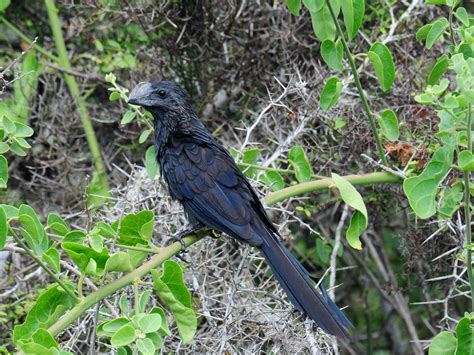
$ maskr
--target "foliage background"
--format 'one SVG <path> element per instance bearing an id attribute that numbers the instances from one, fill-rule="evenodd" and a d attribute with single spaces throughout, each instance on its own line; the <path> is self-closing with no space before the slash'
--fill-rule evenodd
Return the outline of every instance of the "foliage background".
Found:
<path id="1" fill-rule="evenodd" d="M 280 2 L 266 1 L 136 1 L 57 1 L 73 73 L 79 83 L 94 125 L 113 191 L 114 201 L 107 210 L 86 213 L 84 194 L 91 174 L 91 161 L 80 120 L 59 67 L 43 58 L 37 89 L 30 99 L 29 123 L 34 128 L 33 147 L 25 158 L 11 157 L 9 191 L 1 196 L 3 203 L 27 202 L 45 216 L 54 210 L 81 228 L 99 219 L 112 220 L 121 214 L 152 208 L 157 216 L 157 236 L 171 235 L 185 223 L 179 206 L 170 202 L 160 181 L 150 182 L 142 169 L 146 145 L 139 145 L 140 126 L 118 124 L 126 109 L 120 101 L 110 101 L 104 74 L 114 72 L 120 85 L 131 89 L 140 81 L 156 79 L 176 80 L 186 87 L 205 124 L 225 146 L 240 149 L 244 141 L 261 149 L 257 164 L 268 166 L 279 160 L 285 161 L 289 147 L 302 144 L 315 174 L 329 176 L 333 171 L 341 175 L 374 171 L 374 165 L 362 156 L 376 149 L 356 92 L 349 92 L 327 113 L 319 109 L 320 90 L 331 73 L 321 60 L 308 13 L 294 18 Z M 442 328 L 450 328 L 469 303 L 465 297 L 451 298 L 457 287 L 456 251 L 463 239 L 455 222 L 446 230 L 439 230 L 435 220 L 421 221 L 414 219 L 399 186 L 382 185 L 360 189 L 369 210 L 369 227 L 363 237 L 365 248 L 358 253 L 344 245 L 336 260 L 338 265 L 336 300 L 355 325 L 355 342 L 345 352 L 405 353 L 418 351 Z M 252 250 L 223 238 L 203 240 L 189 251 L 186 275 L 200 319 L 198 334 L 187 351 L 287 351 L 324 349 L 335 352 L 335 345 L 292 310 L 280 289 L 275 290 L 273 279 L 268 281 L 269 271 Z M 373 70 L 362 61 L 362 80 L 374 110 L 390 107 L 397 112 L 404 133 L 391 159 L 398 164 L 410 144 L 418 148 L 417 162 L 423 167 L 439 119 L 432 110 L 413 101 L 413 93 L 419 92 L 425 81 L 424 65 L 446 50 L 438 43 L 430 53 L 414 40 L 415 30 L 439 15 L 442 10 L 413 1 L 368 1 L 362 36 L 358 36 L 350 45 L 357 51 L 367 50 L 376 39 L 385 41 L 393 55 L 398 74 L 391 92 L 384 94 L 378 88 Z M 347 222 L 347 211 L 330 191 L 290 200 L 271 208 L 269 213 L 292 250 L 312 273 L 319 276 L 330 266 L 333 241 Z M 11 331 L 22 319 L 48 277 L 30 260 L 16 253 L 2 252 L 0 298 L 0 344 L 10 351 Z M 47 50 L 55 48 L 43 2 L 14 1 L 4 16 Z M 87 317 L 62 336 L 67 347 L 78 353 L 88 348 L 91 317 Z M 0 35 L 2 67 L 13 60 L 26 45 L 15 34 L 3 28 Z M 183 350 L 178 338 L 171 337 L 166 345 L 169 350 Z M 265 194 L 268 189 L 255 180 L 255 187 Z M 263 303 L 271 302 L 276 306 L 271 314 Z M 1 97 L 7 100 L 13 94 L 9 88 Z M 247 141 L 248 128 L 258 120 Z M 423 242 L 437 230 L 435 237 Z"/>

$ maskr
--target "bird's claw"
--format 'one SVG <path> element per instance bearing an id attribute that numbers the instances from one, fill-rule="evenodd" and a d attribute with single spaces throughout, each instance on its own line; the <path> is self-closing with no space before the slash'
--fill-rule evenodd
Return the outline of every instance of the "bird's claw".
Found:
<path id="1" fill-rule="evenodd" d="M 174 240 L 180 243 L 181 245 L 181 253 L 186 253 L 188 252 L 186 246 L 186 245 L 183 239 L 184 234 L 181 232 L 173 236 L 173 241 Z"/>
<path id="2" fill-rule="evenodd" d="M 197 225 L 192 225 L 189 227 L 179 232 L 173 236 L 173 239 L 181 244 L 181 253 L 185 253 L 187 252 L 186 245 L 183 239 L 184 237 L 197 231 L 202 228 L 202 224 L 195 224 Z"/>

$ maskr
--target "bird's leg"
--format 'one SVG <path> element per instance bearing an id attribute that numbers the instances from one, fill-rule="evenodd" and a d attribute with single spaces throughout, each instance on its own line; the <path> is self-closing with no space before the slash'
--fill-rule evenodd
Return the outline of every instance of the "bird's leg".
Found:
<path id="1" fill-rule="evenodd" d="M 174 241 L 179 241 L 181 245 L 181 252 L 185 253 L 186 251 L 187 253 L 185 242 L 184 244 L 183 238 L 188 235 L 194 233 L 202 228 L 203 226 L 201 223 L 197 222 L 196 223 L 188 225 L 186 228 L 181 231 L 180 231 L 173 236 Z"/>

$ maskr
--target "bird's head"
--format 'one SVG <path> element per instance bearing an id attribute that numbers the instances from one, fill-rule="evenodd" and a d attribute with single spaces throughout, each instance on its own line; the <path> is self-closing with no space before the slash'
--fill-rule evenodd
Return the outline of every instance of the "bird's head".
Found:
<path id="1" fill-rule="evenodd" d="M 127 102 L 130 104 L 142 106 L 153 113 L 156 112 L 181 112 L 189 108 L 188 98 L 188 94 L 185 89 L 184 89 L 176 83 L 171 81 L 152 81 L 139 83 L 132 91 Z"/>

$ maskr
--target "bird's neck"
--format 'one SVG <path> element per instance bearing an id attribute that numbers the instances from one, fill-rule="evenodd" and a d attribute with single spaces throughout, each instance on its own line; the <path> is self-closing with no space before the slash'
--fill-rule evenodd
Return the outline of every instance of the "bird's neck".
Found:
<path id="1" fill-rule="evenodd" d="M 155 141 L 155 149 L 159 160 L 162 155 L 165 148 L 172 136 L 177 134 L 184 135 L 193 135 L 196 130 L 205 130 L 205 129 L 194 111 L 187 110 L 183 110 L 183 112 L 150 110 L 150 111 L 154 117 Z"/>

